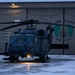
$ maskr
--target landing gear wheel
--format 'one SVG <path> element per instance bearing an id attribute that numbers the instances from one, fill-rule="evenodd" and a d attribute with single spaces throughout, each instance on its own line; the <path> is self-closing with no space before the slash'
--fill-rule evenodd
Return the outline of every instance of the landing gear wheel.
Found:
<path id="1" fill-rule="evenodd" d="M 10 62 L 14 62 L 15 58 L 12 56 L 11 56 L 7 58 L 3 58 L 3 60 L 10 60 Z"/>
<path id="2" fill-rule="evenodd" d="M 47 56 L 45 54 L 44 56 L 40 56 L 40 61 L 45 62 L 47 61 Z"/>
<path id="3" fill-rule="evenodd" d="M 10 62 L 15 62 L 13 61 L 17 60 L 19 59 L 14 56 L 10 56 L 9 59 L 10 57 Z"/>
<path id="4" fill-rule="evenodd" d="M 10 57 L 10 62 L 14 62 L 15 58 L 15 56 L 10 56 L 9 59 Z"/>
<path id="5" fill-rule="evenodd" d="M 10 62 L 15 62 L 13 61 L 17 60 L 19 59 L 14 56 L 10 56 L 7 58 L 3 58 L 3 60 L 10 60 Z"/>
<path id="6" fill-rule="evenodd" d="M 47 54 L 47 59 L 50 59 L 48 55 Z"/>

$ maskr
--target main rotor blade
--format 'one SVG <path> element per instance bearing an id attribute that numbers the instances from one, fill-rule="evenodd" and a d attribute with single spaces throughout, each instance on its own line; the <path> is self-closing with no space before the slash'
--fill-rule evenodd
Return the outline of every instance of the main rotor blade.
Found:
<path id="1" fill-rule="evenodd" d="M 19 23 L 21 22 L 0 22 L 0 24 L 12 24 Z"/>
<path id="2" fill-rule="evenodd" d="M 12 24 L 19 23 L 17 24 L 21 23 L 20 24 L 22 23 L 23 24 L 27 22 L 29 23 L 33 23 L 37 21 L 38 20 L 34 20 L 30 19 L 32 20 L 27 20 L 19 22 L 0 22 L 0 24 Z"/>
<path id="3" fill-rule="evenodd" d="M 9 26 L 1 29 L 0 30 L 1 31 L 12 28 L 25 25 L 30 24 L 34 24 L 38 22 L 37 20 L 24 20 L 26 21 L 18 22 L 9 22 L 12 23 L 17 23 L 19 24 Z"/>
<path id="4" fill-rule="evenodd" d="M 30 24 L 41 24 L 52 25 L 63 26 L 75 28 L 75 26 L 67 25 L 60 24 L 47 22 L 40 22 L 32 20 L 27 21 L 19 22 L 19 24 L 14 25 L 6 27 L 2 29 L 0 29 L 0 31 L 1 31 L 12 28 L 25 25 Z M 13 23 L 15 22 L 11 22 L 9 23 Z M 18 23 L 18 22 L 17 21 L 17 23 Z"/>
<path id="5" fill-rule="evenodd" d="M 42 24 L 53 25 L 62 26 L 75 28 L 75 26 L 70 25 L 66 25 L 54 23 L 46 22 L 39 22 L 36 24 Z"/>
<path id="6" fill-rule="evenodd" d="M 24 25 L 27 25 L 29 23 L 24 24 L 26 23 L 22 24 L 19 24 L 10 26 L 0 29 L 0 31 L 6 30 L 12 28 Z"/>

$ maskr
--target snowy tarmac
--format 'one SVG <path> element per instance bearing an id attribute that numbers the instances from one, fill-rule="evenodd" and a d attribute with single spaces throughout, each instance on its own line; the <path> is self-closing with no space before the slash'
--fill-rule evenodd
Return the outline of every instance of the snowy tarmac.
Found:
<path id="1" fill-rule="evenodd" d="M 6 57 L 1 55 L 0 58 L 0 75 L 75 75 L 75 55 L 49 55 L 50 58 L 48 62 L 43 62 L 45 63 L 40 62 L 28 61 L 30 62 L 25 61 L 27 62 L 21 61 L 23 62 L 18 62 L 10 63 L 9 61 L 5 60 L 3 60 L 3 57 Z M 23 60 L 25 59 L 21 59 L 19 60 Z"/>

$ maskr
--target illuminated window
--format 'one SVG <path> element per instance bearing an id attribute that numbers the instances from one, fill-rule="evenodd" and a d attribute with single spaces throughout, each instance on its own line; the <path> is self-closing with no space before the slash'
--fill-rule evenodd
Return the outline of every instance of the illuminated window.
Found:
<path id="1" fill-rule="evenodd" d="M 2 42 L 8 42 L 11 35 L 12 36 L 14 33 L 14 31 L 10 30 L 5 30 L 3 31 L 2 32 Z"/>
<path id="2" fill-rule="evenodd" d="M 21 21 L 17 19 L 17 20 L 14 21 L 16 22 L 20 22 Z M 14 23 L 16 24 L 18 23 Z"/>

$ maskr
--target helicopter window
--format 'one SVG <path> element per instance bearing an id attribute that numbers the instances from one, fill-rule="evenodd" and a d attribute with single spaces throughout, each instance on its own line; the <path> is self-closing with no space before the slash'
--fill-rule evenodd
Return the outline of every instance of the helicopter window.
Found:
<path id="1" fill-rule="evenodd" d="M 10 38 L 10 36 L 14 35 L 13 34 L 13 31 L 11 30 L 6 30 L 2 31 L 2 42 L 8 42 Z"/>
<path id="2" fill-rule="evenodd" d="M 19 37 L 18 35 L 17 41 L 20 43 L 24 42 L 24 37 L 20 35 Z"/>
<path id="3" fill-rule="evenodd" d="M 21 20 L 17 19 L 16 18 L 15 22 L 21 22 L 19 21 Z M 16 24 L 18 23 L 14 23 Z"/>
<path id="4" fill-rule="evenodd" d="M 17 36 L 11 36 L 10 39 L 10 43 L 14 42 L 15 40 L 16 42 Z"/>

